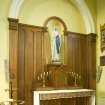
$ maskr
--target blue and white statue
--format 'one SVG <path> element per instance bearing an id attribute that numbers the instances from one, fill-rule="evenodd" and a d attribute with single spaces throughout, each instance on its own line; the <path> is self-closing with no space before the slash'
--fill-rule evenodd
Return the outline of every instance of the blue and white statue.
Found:
<path id="1" fill-rule="evenodd" d="M 59 57 L 60 53 L 61 41 L 61 37 L 57 29 L 55 28 L 52 34 L 51 40 L 51 44 L 52 56 L 52 61 L 59 61 L 60 59 L 60 55 Z"/>

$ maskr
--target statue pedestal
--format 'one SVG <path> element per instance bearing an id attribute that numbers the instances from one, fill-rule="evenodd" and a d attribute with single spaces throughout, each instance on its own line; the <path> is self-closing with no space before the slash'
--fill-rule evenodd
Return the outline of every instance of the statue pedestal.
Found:
<path id="1" fill-rule="evenodd" d="M 51 60 L 50 64 L 62 64 L 64 63 L 59 60 Z"/>
<path id="2" fill-rule="evenodd" d="M 67 84 L 67 75 L 66 70 L 67 72 L 67 66 L 63 64 L 57 63 L 53 62 L 55 63 L 49 64 L 47 64 L 47 72 L 49 72 L 50 82 L 50 86 L 57 87 L 67 86 L 68 82 Z"/>

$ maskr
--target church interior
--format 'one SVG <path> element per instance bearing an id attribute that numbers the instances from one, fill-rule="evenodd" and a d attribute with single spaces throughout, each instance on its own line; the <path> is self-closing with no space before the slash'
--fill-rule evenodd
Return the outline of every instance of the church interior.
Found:
<path id="1" fill-rule="evenodd" d="M 105 57 L 105 5 L 105 0 L 1 0 L 0 7 L 0 80 L 1 84 L 0 89 L 0 105 L 63 105 L 105 105 Z"/>

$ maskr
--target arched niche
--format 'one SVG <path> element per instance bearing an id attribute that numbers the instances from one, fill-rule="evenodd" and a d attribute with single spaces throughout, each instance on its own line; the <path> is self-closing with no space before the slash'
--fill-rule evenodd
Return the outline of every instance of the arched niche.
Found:
<path id="1" fill-rule="evenodd" d="M 47 27 L 49 22 L 52 20 L 54 20 L 58 21 L 63 25 L 64 29 L 65 32 L 67 29 L 67 27 L 64 21 L 60 18 L 56 16 L 51 16 L 53 17 L 50 17 L 47 19 L 46 20 L 44 23 L 44 26 Z"/>
<path id="2" fill-rule="evenodd" d="M 48 48 L 45 50 L 47 50 L 46 55 L 47 63 L 64 63 L 64 32 L 68 30 L 67 29 L 66 25 L 62 19 L 58 17 L 54 16 L 53 17 L 49 17 L 46 21 L 45 20 L 44 27 L 47 27 L 47 34 L 45 43 L 46 47 L 44 48 Z M 58 41 L 57 39 L 58 37 Z"/>

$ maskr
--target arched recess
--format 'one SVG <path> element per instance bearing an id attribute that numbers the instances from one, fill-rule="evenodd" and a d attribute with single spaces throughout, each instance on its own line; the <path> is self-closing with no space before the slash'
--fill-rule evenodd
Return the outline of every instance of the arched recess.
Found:
<path id="1" fill-rule="evenodd" d="M 71 0 L 74 5 L 78 8 L 83 18 L 85 24 L 86 32 L 87 33 L 95 33 L 95 27 L 94 23 L 93 18 L 89 9 L 87 5 L 84 0 Z"/>
<path id="2" fill-rule="evenodd" d="M 43 26 L 46 27 L 47 27 L 47 25 L 49 21 L 54 19 L 60 21 L 62 24 L 64 28 L 64 31 L 67 31 L 67 27 L 65 23 L 61 18 L 55 16 L 51 16 L 53 17 L 50 17 L 45 21 Z"/>
<path id="3" fill-rule="evenodd" d="M 89 10 L 87 5 L 84 0 L 71 0 L 71 1 L 79 10 L 83 18 L 85 24 L 86 32 L 89 33 L 95 33 L 95 28 L 93 19 L 91 14 Z M 10 8 L 9 17 L 16 18 L 17 18 L 21 7 L 23 2 L 25 1 L 23 0 L 13 0 L 13 1 Z"/>
<path id="4" fill-rule="evenodd" d="M 44 25 L 44 27 L 48 27 L 47 28 L 48 35 L 45 35 L 45 40 L 46 38 L 45 42 L 46 48 L 45 48 L 47 52 L 45 52 L 47 56 L 48 62 L 51 63 L 57 62 L 62 63 L 64 63 L 64 47 L 65 49 L 64 44 L 65 46 L 64 41 L 64 35 L 67 30 L 67 27 L 65 23 L 61 18 L 54 16 L 50 17 L 49 18 L 45 20 Z M 60 37 L 57 39 L 59 39 L 58 43 L 60 44 L 56 47 L 60 50 L 59 51 L 57 50 L 59 53 L 56 52 L 55 43 L 56 43 L 55 41 L 57 36 Z M 49 48 L 49 52 L 48 50 Z"/>
<path id="5" fill-rule="evenodd" d="M 25 1 L 23 0 L 13 0 L 13 3 L 12 1 L 9 13 L 9 17 L 12 18 L 17 18 L 21 7 L 23 2 Z"/>

